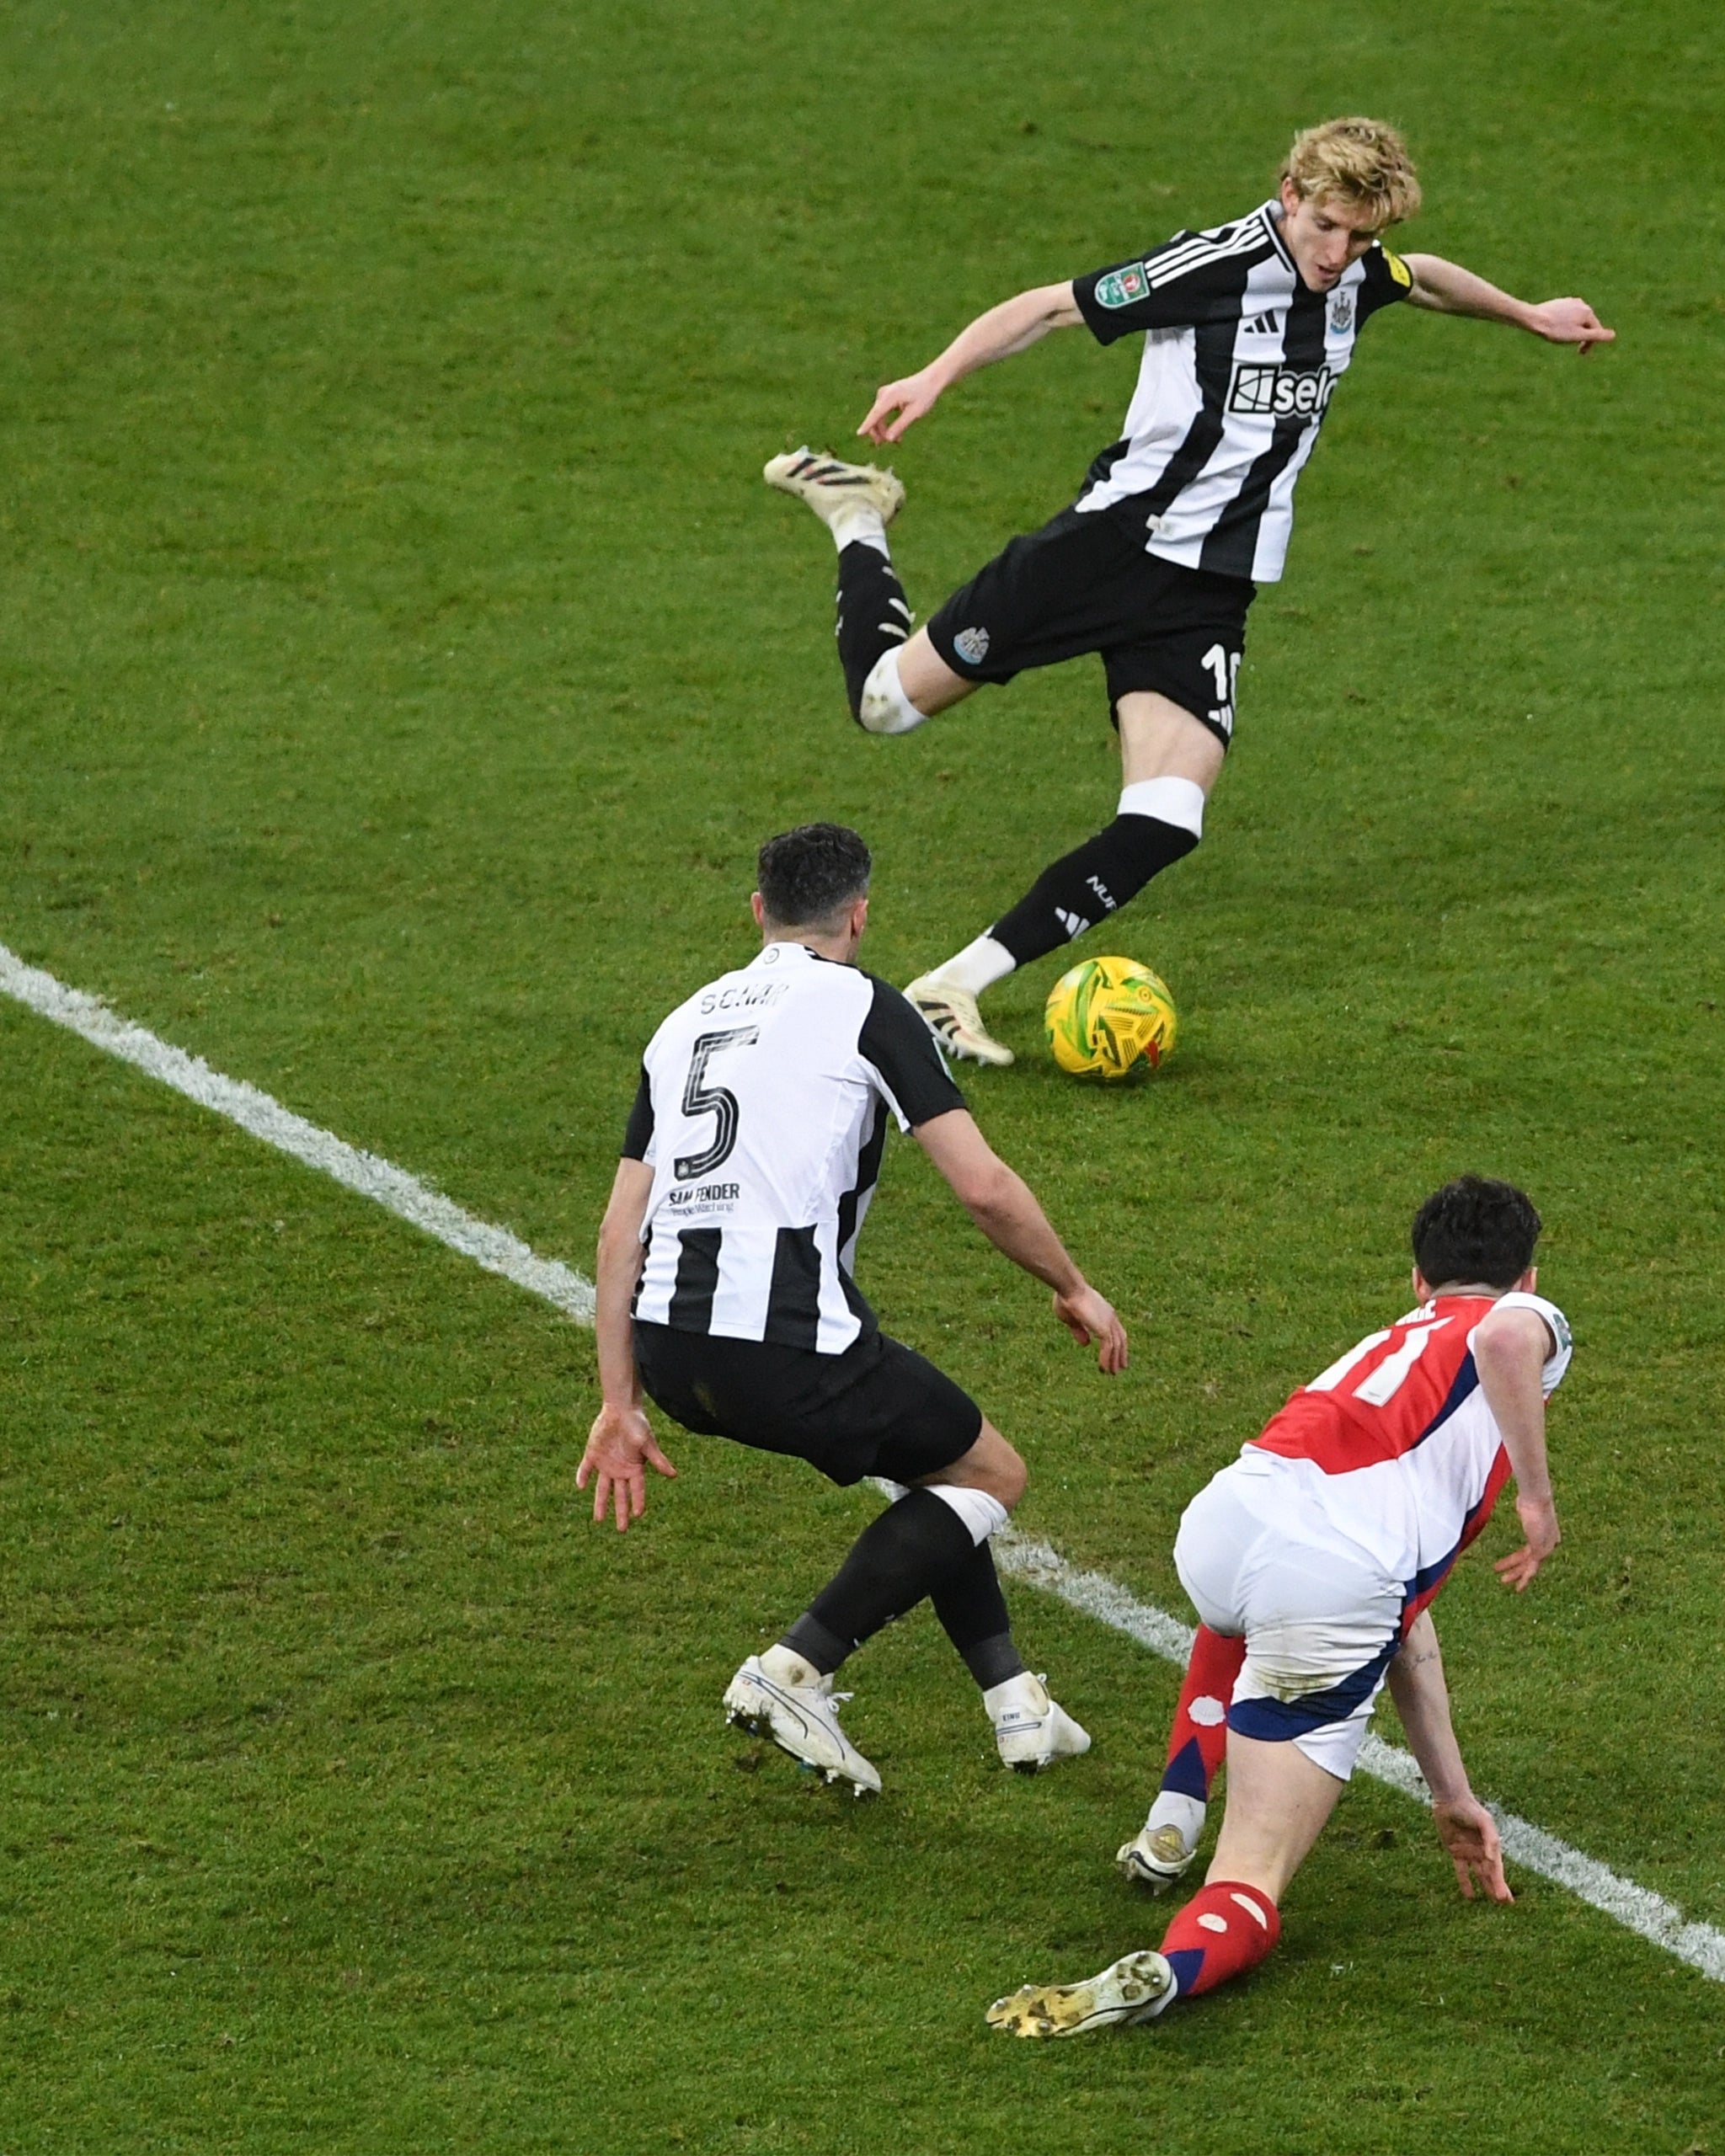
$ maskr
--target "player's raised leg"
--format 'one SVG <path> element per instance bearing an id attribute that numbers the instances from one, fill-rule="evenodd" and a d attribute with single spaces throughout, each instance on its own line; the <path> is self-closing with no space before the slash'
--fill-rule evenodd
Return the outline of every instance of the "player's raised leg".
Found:
<path id="1" fill-rule="evenodd" d="M 907 733 L 974 691 L 974 686 L 943 663 L 921 632 L 911 638 L 912 615 L 892 563 L 885 531 L 904 503 L 904 487 L 894 472 L 841 460 L 804 448 L 769 460 L 763 474 L 768 483 L 803 500 L 829 529 L 838 551 L 837 643 L 852 715 L 868 732 L 889 735 Z"/>
<path id="2" fill-rule="evenodd" d="M 1162 1780 L 1141 1832 L 1118 1851 L 1118 1861 L 1128 1877 L 1162 1893 L 1189 1868 L 1201 1836 L 1210 1796 L 1226 1757 L 1227 1706 L 1246 1655 L 1245 1638 L 1224 1635 L 1201 1623 L 1197 1630 L 1174 1716 Z"/>
<path id="3" fill-rule="evenodd" d="M 977 1006 L 980 995 L 1019 968 L 1075 939 L 1135 898 L 1155 876 L 1194 849 L 1201 838 L 1205 802 L 1224 761 L 1224 741 L 1204 723 L 1160 693 L 1134 691 L 1118 698 L 1124 783 L 1114 821 L 1044 870 L 1025 897 L 982 934 L 939 966 L 910 984 L 905 991 L 951 1054 L 998 1065 L 1012 1062 L 1012 1051 L 988 1033 Z"/>

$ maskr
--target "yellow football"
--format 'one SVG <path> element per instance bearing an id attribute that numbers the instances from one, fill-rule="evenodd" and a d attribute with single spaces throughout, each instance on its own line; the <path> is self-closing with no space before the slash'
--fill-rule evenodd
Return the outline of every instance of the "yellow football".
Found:
<path id="1" fill-rule="evenodd" d="M 1058 979 L 1047 998 L 1044 1017 L 1048 1041 L 1055 1059 L 1064 1070 L 1081 1076 L 1113 1082 L 1154 1070 L 1174 1051 L 1178 1017 L 1167 985 L 1151 969 L 1124 957 L 1106 957 L 1082 961 Z"/>

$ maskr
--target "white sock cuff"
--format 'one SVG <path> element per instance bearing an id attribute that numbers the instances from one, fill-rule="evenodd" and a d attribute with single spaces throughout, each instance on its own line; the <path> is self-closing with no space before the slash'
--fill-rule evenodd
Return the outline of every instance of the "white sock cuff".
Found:
<path id="1" fill-rule="evenodd" d="M 930 1493 L 948 1506 L 969 1530 L 974 1544 L 979 1546 L 998 1529 L 1007 1524 L 1009 1516 L 1007 1507 L 993 1496 L 975 1487 L 934 1484 L 927 1486 Z"/>
<path id="2" fill-rule="evenodd" d="M 1177 776 L 1161 776 L 1126 785 L 1120 794 L 1117 813 L 1121 815 L 1139 815 L 1153 818 L 1201 838 L 1205 801 L 1205 791 L 1194 781 Z"/>
<path id="3" fill-rule="evenodd" d="M 884 558 L 890 558 L 884 519 L 879 510 L 866 502 L 852 501 L 836 507 L 829 520 L 829 527 L 839 552 L 852 543 L 862 543 L 876 549 Z"/>
<path id="4" fill-rule="evenodd" d="M 933 978 L 975 996 L 1016 970 L 1017 962 L 1009 951 L 985 932 L 937 969 Z"/>
<path id="5" fill-rule="evenodd" d="M 1159 1791 L 1146 1820 L 1146 1832 L 1153 1832 L 1164 1826 L 1174 1825 L 1188 1850 L 1195 1848 L 1203 1831 L 1207 1807 L 1203 1801 L 1173 1791 Z"/>
<path id="6" fill-rule="evenodd" d="M 929 716 L 918 710 L 905 693 L 899 674 L 899 647 L 894 646 L 882 654 L 866 680 L 860 703 L 859 721 L 865 730 L 879 735 L 900 735 L 922 725 Z"/>

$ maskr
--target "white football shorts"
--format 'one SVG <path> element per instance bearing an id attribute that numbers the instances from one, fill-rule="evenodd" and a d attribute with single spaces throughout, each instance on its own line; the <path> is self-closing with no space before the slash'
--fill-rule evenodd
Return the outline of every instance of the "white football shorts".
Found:
<path id="1" fill-rule="evenodd" d="M 1178 1575 L 1204 1622 L 1216 1632 L 1246 1639 L 1246 1656 L 1228 1712 L 1229 1727 L 1255 1739 L 1293 1742 L 1319 1766 L 1343 1781 L 1350 1778 L 1375 1702 L 1400 1642 L 1405 1589 L 1331 1524 L 1303 1478 L 1285 1473 L 1275 1455 L 1249 1454 L 1220 1471 L 1185 1509 L 1173 1553 Z"/>

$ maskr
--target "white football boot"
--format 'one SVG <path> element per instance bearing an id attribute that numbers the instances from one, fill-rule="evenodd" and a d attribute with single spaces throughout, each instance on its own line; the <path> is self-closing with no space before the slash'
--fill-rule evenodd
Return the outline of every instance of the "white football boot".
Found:
<path id="1" fill-rule="evenodd" d="M 903 993 L 926 1021 L 943 1051 L 953 1059 L 970 1059 L 985 1065 L 1006 1068 L 1016 1061 L 1012 1050 L 988 1034 L 980 1017 L 976 995 L 946 983 L 937 971 L 920 977 L 908 985 Z"/>
<path id="2" fill-rule="evenodd" d="M 983 1702 L 993 1724 L 1001 1763 L 1021 1773 L 1033 1774 L 1062 1758 L 1081 1756 L 1091 1748 L 1088 1733 L 1047 1694 L 1044 1677 L 1023 1673 L 983 1692 Z"/>
<path id="3" fill-rule="evenodd" d="M 905 487 L 892 470 L 847 462 L 824 453 L 814 452 L 806 446 L 770 459 L 762 469 L 766 483 L 804 501 L 839 538 L 843 524 L 853 519 L 859 505 L 874 512 L 884 526 L 892 522 L 905 500 Z"/>
<path id="4" fill-rule="evenodd" d="M 1190 1868 L 1196 1853 L 1196 1838 L 1189 1844 L 1177 1825 L 1167 1824 L 1153 1828 L 1147 1822 L 1136 1837 L 1118 1850 L 1116 1861 L 1129 1881 L 1146 1886 L 1155 1894 L 1165 1892 Z"/>
<path id="5" fill-rule="evenodd" d="M 793 1758 L 820 1772 L 828 1782 L 848 1781 L 857 1796 L 880 1792 L 879 1773 L 850 1742 L 838 1723 L 838 1708 L 852 1694 L 834 1692 L 831 1679 L 785 1649 L 773 1648 L 766 1657 L 750 1656 L 736 1673 L 723 1696 L 727 1721 L 769 1739 Z M 775 1665 L 771 1672 L 762 1665 L 768 1659 Z"/>
<path id="6" fill-rule="evenodd" d="M 1026 1985 L 1010 1996 L 996 2001 L 985 2012 L 989 2025 L 1007 2033 L 1028 2038 L 1073 2036 L 1110 2025 L 1129 2025 L 1156 2018 L 1178 1993 L 1178 1984 L 1171 1965 L 1160 1952 L 1147 1950 L 1124 1956 L 1087 1982 L 1067 1986 Z"/>

